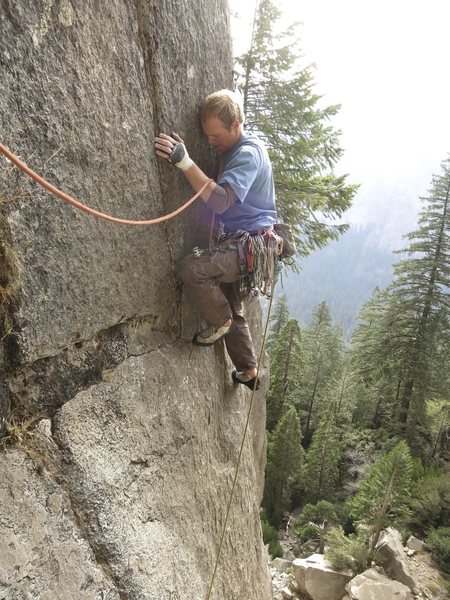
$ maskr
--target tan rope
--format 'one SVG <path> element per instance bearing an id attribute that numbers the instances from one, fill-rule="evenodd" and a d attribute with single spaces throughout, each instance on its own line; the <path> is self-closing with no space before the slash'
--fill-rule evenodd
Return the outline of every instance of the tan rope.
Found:
<path id="1" fill-rule="evenodd" d="M 232 502 L 235 494 L 237 480 L 241 462 L 244 446 L 248 431 L 250 418 L 256 389 L 257 382 L 259 377 L 260 367 L 262 360 L 268 328 L 274 293 L 275 285 L 273 282 L 268 312 L 257 367 L 257 372 L 254 386 L 252 392 L 242 439 L 232 485 L 226 511 L 225 519 L 221 534 L 213 572 L 206 600 L 210 600 L 219 562 L 227 527 L 231 509 Z"/>

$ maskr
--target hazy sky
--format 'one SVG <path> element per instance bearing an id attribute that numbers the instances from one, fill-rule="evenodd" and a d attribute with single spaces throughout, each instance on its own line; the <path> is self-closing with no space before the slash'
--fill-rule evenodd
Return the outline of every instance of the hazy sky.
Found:
<path id="1" fill-rule="evenodd" d="M 337 171 L 349 173 L 351 182 L 362 183 L 360 198 L 379 184 L 396 187 L 417 187 L 417 194 L 425 194 L 433 172 L 438 172 L 440 163 L 450 152 L 450 0 L 290 0 L 277 0 L 287 22 L 302 21 L 299 31 L 305 64 L 315 63 L 315 91 L 324 97 L 326 104 L 340 103 L 342 107 L 333 124 L 342 131 L 341 144 L 346 151 Z M 240 19 L 232 19 L 237 53 L 247 49 L 250 39 L 250 22 L 256 0 L 230 0 L 231 11 L 239 13 Z"/>

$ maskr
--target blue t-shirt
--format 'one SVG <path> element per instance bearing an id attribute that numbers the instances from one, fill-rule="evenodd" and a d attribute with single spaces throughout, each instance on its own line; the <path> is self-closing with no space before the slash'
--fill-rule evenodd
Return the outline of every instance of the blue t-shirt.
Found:
<path id="1" fill-rule="evenodd" d="M 238 143 L 230 150 L 224 154 L 224 160 L 223 171 L 217 182 L 220 185 L 226 183 L 232 188 L 239 201 L 221 215 L 226 233 L 240 229 L 252 232 L 273 225 L 277 220 L 275 194 L 271 163 L 265 145 L 255 136 L 244 133 Z"/>

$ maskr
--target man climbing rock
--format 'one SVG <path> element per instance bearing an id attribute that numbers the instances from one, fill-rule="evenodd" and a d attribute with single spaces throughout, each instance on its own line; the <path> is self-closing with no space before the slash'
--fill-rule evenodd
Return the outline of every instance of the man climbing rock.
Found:
<path id="1" fill-rule="evenodd" d="M 217 183 L 211 182 L 203 192 L 201 197 L 214 212 L 220 214 L 224 233 L 220 236 L 214 249 L 199 251 L 186 257 L 181 263 L 181 276 L 193 304 L 207 327 L 194 336 L 193 343 L 200 346 L 209 346 L 223 338 L 232 361 L 236 368 L 232 375 L 234 381 L 250 388 L 259 387 L 257 376 L 257 361 L 248 325 L 243 314 L 241 298 L 242 282 L 248 272 L 257 273 L 259 263 L 261 273 L 274 257 L 273 247 L 276 239 L 272 227 L 276 220 L 275 196 L 271 164 L 264 144 L 256 136 L 247 134 L 244 130 L 244 114 L 242 104 L 237 94 L 228 90 L 222 90 L 207 96 L 200 110 L 201 123 L 208 142 L 219 155 L 221 167 Z M 182 139 L 175 133 L 168 135 L 161 133 L 155 140 L 155 152 L 183 171 L 186 178 L 195 191 L 199 191 L 208 181 L 208 177 L 190 158 Z"/>

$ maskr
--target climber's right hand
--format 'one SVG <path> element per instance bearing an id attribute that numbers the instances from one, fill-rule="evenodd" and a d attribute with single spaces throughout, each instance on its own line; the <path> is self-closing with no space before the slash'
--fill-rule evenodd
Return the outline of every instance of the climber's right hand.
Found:
<path id="1" fill-rule="evenodd" d="M 178 134 L 174 133 L 170 136 L 161 132 L 155 139 L 155 150 L 157 155 L 167 160 L 182 170 L 185 171 L 191 167 L 194 163 L 189 156 L 183 141 Z"/>

